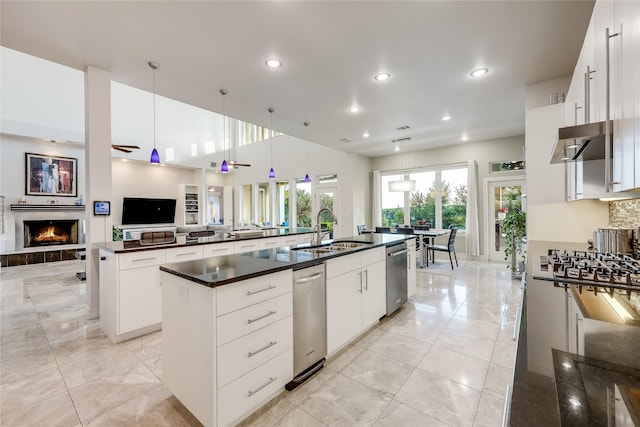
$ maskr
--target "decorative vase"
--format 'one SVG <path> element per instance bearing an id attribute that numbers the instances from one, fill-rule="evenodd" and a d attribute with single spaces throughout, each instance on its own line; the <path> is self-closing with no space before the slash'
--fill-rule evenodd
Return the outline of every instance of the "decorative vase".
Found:
<path id="1" fill-rule="evenodd" d="M 506 216 L 506 213 L 504 212 L 498 212 L 497 215 L 499 220 L 504 220 Z"/>

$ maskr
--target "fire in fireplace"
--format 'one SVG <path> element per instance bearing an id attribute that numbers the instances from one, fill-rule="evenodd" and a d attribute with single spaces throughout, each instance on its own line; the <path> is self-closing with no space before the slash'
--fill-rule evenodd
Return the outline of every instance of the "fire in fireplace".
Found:
<path id="1" fill-rule="evenodd" d="M 78 243 L 78 220 L 43 220 L 39 221 L 24 221 L 24 234 L 25 238 L 24 247 L 31 247 L 55 245 L 72 244 Z"/>

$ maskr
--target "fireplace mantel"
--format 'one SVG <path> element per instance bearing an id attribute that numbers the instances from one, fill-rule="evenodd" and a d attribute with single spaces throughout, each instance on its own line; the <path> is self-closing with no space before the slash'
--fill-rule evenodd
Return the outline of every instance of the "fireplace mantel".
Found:
<path id="1" fill-rule="evenodd" d="M 11 204 L 9 208 L 13 211 L 36 211 L 34 210 L 43 211 L 62 211 L 67 210 L 76 211 L 80 210 L 84 211 L 86 206 L 84 205 L 71 205 L 49 204 L 40 205 L 36 204 Z"/>

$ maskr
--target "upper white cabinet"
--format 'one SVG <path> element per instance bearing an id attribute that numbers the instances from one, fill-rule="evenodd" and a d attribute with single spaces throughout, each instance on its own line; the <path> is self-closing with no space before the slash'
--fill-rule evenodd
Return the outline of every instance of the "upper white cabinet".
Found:
<path id="1" fill-rule="evenodd" d="M 596 1 L 589 26 L 567 95 L 565 109 L 565 125 L 571 126 L 588 122 L 597 122 L 612 119 L 613 142 L 605 160 L 604 186 L 615 192 L 640 188 L 640 172 L 636 166 L 640 157 L 640 2 L 636 1 L 620 0 L 616 1 Z"/>

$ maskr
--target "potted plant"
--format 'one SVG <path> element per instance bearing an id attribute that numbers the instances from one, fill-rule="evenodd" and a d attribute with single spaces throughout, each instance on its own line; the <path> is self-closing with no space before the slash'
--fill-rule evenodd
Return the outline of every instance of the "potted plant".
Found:
<path id="1" fill-rule="evenodd" d="M 505 248 L 504 252 L 506 261 L 510 261 L 507 267 L 512 269 L 512 277 L 521 277 L 524 268 L 524 263 L 526 251 L 523 249 L 523 244 L 526 240 L 526 213 L 518 209 L 511 209 L 506 213 L 502 228 L 505 236 Z M 517 261 L 517 254 L 521 256 Z"/>
<path id="2" fill-rule="evenodd" d="M 506 214 L 508 210 L 506 207 L 503 207 L 499 209 L 497 215 L 499 220 L 504 220 L 506 216 Z"/>

